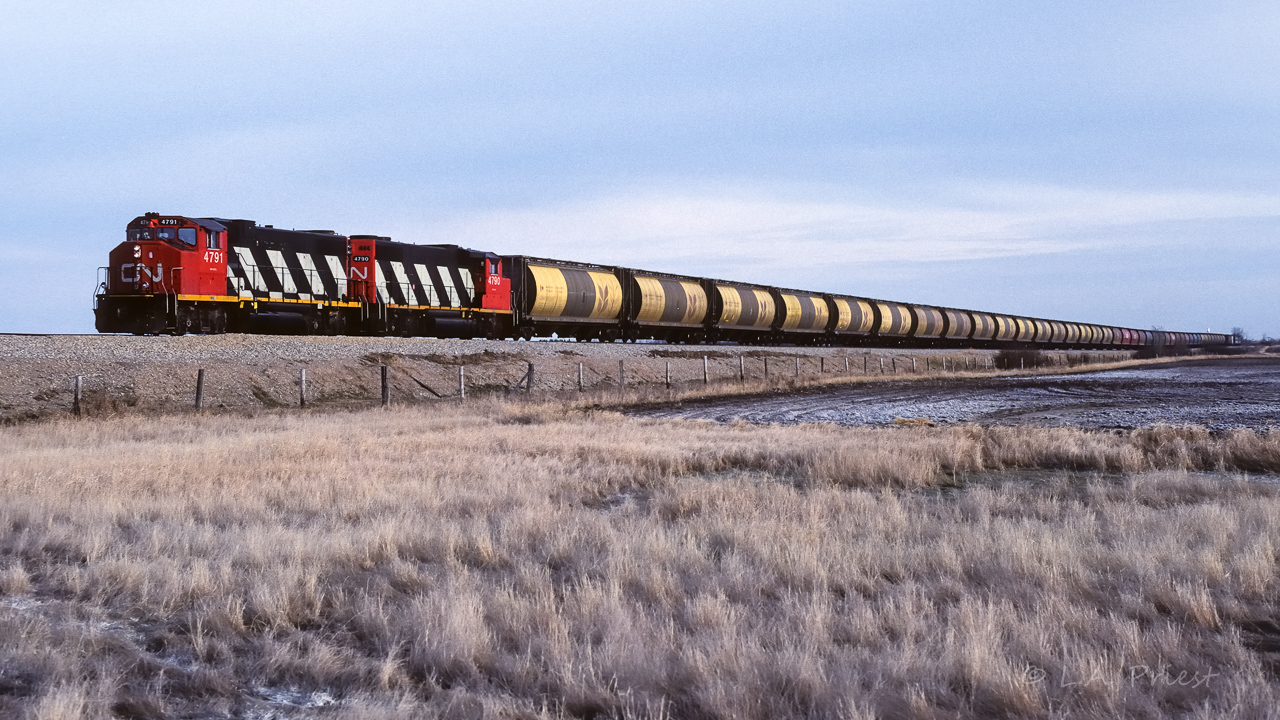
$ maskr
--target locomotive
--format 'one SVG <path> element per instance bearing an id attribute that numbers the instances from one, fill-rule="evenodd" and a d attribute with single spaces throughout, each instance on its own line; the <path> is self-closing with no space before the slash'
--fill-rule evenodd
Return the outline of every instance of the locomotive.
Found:
<path id="1" fill-rule="evenodd" d="M 479 251 L 448 244 L 417 245 L 373 235 L 341 235 L 329 230 L 287 230 L 240 219 L 202 218 L 148 213 L 128 223 L 125 241 L 110 252 L 108 266 L 101 268 L 94 304 L 96 330 L 103 333 L 167 334 L 242 332 L 345 335 L 512 338 L 557 337 L 577 340 L 765 344 L 1078 348 L 1095 349 L 1192 348 L 1236 344 L 1239 338 L 1223 334 L 1152 331 L 897 302 L 618 267 Z"/>

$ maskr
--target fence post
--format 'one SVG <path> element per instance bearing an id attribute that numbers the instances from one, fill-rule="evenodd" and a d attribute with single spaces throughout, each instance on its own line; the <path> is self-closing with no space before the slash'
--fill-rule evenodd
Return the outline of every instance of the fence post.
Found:
<path id="1" fill-rule="evenodd" d="M 769 374 L 768 357 L 764 357 L 764 376 L 767 381 Z"/>
<path id="2" fill-rule="evenodd" d="M 864 375 L 868 374 L 868 362 L 869 356 L 865 355 L 864 356 Z"/>
<path id="3" fill-rule="evenodd" d="M 81 401 L 83 377 L 82 375 L 76 375 L 74 379 L 73 407 L 72 409 L 74 414 L 78 417 L 81 415 Z"/>
<path id="4" fill-rule="evenodd" d="M 800 357 L 796 355 L 795 360 L 795 376 L 798 378 L 800 374 Z"/>
<path id="5" fill-rule="evenodd" d="M 203 406 L 204 383 L 205 377 L 205 370 L 203 368 L 198 369 L 195 402 L 195 410 L 201 410 Z"/>
<path id="6" fill-rule="evenodd" d="M 389 366 L 383 365 L 380 367 L 381 387 L 381 403 L 384 408 L 390 406 Z"/>
<path id="7" fill-rule="evenodd" d="M 1020 369 L 1025 370 L 1025 358 L 1020 358 Z"/>
<path id="8" fill-rule="evenodd" d="M 820 374 L 825 373 L 825 356 L 820 356 Z"/>
<path id="9" fill-rule="evenodd" d="M 619 359 L 619 387 L 625 387 L 625 360 Z"/>
<path id="10" fill-rule="evenodd" d="M 528 369 L 526 375 L 527 381 L 525 390 L 526 394 L 531 392 L 534 381 L 534 365 L 531 361 L 527 361 L 528 365 Z"/>
<path id="11" fill-rule="evenodd" d="M 880 374 L 881 373 L 882 375 L 884 371 L 883 362 L 883 357 L 879 357 Z"/>
<path id="12" fill-rule="evenodd" d="M 584 388 L 583 369 L 583 363 L 579 361 L 578 366 L 578 391 L 582 392 Z"/>
<path id="13" fill-rule="evenodd" d="M 850 372 L 850 368 L 849 359 L 847 355 L 844 359 L 845 363 L 845 373 L 847 374 Z"/>
<path id="14" fill-rule="evenodd" d="M 915 359 L 914 355 L 911 359 L 912 363 L 912 372 L 913 374 L 917 373 L 916 357 Z"/>
<path id="15" fill-rule="evenodd" d="M 669 360 L 665 364 L 665 380 L 666 388 L 670 390 L 671 384 L 671 364 Z"/>
<path id="16" fill-rule="evenodd" d="M 745 381 L 745 360 L 744 356 L 739 356 L 739 373 L 740 381 Z"/>
<path id="17" fill-rule="evenodd" d="M 891 359 L 892 371 L 895 376 L 897 374 L 896 363 L 896 356 L 895 356 Z"/>
<path id="18" fill-rule="evenodd" d="M 306 374 L 306 368 L 301 368 L 300 373 L 299 398 L 300 408 L 306 408 L 306 383 L 307 379 Z"/>
<path id="19" fill-rule="evenodd" d="M 709 373 L 708 358 L 705 354 L 703 357 L 703 365 L 704 385 L 709 383 Z"/>
<path id="20" fill-rule="evenodd" d="M 460 399 L 465 399 L 466 395 L 465 394 L 465 365 L 460 364 L 458 370 L 458 378 Z"/>

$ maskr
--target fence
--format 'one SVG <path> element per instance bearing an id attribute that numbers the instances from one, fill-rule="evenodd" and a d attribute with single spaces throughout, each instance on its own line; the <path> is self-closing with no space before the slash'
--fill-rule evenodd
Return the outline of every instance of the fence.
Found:
<path id="1" fill-rule="evenodd" d="M 672 358 L 626 358 L 617 360 L 616 372 L 607 371 L 603 358 L 591 364 L 581 360 L 567 365 L 547 359 L 541 368 L 532 360 L 490 361 L 472 364 L 469 384 L 467 363 L 456 365 L 456 393 L 437 390 L 405 369 L 383 364 L 377 366 L 381 406 L 390 408 L 396 396 L 396 371 L 440 399 L 466 400 L 469 391 L 512 393 L 586 391 L 648 387 L 694 387 L 728 383 L 793 384 L 809 380 L 867 377 L 974 375 L 1009 372 L 998 368 L 993 355 L 873 355 L 869 353 L 828 355 L 727 355 L 721 352 L 715 356 L 690 354 Z M 1130 353 L 1060 353 L 1036 358 L 1034 368 L 1021 363 L 1022 371 L 1113 363 L 1131 359 Z M 302 367 L 297 374 L 297 408 L 314 406 L 316 399 L 309 395 L 308 370 Z M 71 410 L 77 417 L 85 413 L 84 394 L 87 387 L 84 375 L 75 375 Z M 206 369 L 197 369 L 192 406 L 196 410 L 204 410 L 206 395 Z M 290 403 L 274 400 L 269 404 L 282 408 Z M 406 400 L 416 400 L 403 392 L 399 394 Z M 255 385 L 255 397 L 262 400 Z"/>

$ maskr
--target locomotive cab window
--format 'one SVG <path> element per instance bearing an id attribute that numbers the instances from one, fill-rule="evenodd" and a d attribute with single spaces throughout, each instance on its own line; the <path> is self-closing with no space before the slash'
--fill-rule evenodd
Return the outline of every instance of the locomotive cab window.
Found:
<path id="1" fill-rule="evenodd" d="M 157 239 L 171 241 L 175 240 L 176 236 L 176 229 L 171 227 L 159 227 L 161 228 L 156 228 L 155 233 Z"/>
<path id="2" fill-rule="evenodd" d="M 211 231 L 207 231 L 206 234 L 207 240 L 206 245 L 206 249 L 211 250 L 217 250 L 221 249 L 221 233 Z"/>
<path id="3" fill-rule="evenodd" d="M 197 232 L 196 228 L 177 228 L 177 234 L 178 240 L 184 244 L 194 247 L 197 243 Z"/>

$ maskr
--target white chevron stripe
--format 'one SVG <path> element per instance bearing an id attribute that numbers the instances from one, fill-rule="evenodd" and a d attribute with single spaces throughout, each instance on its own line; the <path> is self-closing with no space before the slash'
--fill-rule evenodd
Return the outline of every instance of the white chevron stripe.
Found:
<path id="1" fill-rule="evenodd" d="M 426 304 L 433 306 L 439 306 L 440 304 L 438 293 L 426 266 L 422 264 L 414 264 L 414 267 L 424 288 L 428 295 Z"/>
<path id="2" fill-rule="evenodd" d="M 338 256 L 326 255 L 325 260 L 337 284 L 337 293 L 339 298 L 347 294 L 347 280 L 346 271 L 341 260 Z"/>
<path id="3" fill-rule="evenodd" d="M 312 294 L 320 296 L 324 296 L 325 292 L 324 288 L 313 260 L 309 253 L 299 253 L 297 257 L 303 269 Z"/>
<path id="4" fill-rule="evenodd" d="M 281 281 L 283 293 L 288 294 L 295 294 L 298 292 L 291 273 L 285 262 L 282 252 L 278 250 L 267 249 L 266 253 L 277 275 Z"/>
<path id="5" fill-rule="evenodd" d="M 245 274 L 252 289 L 261 292 L 266 292 L 267 288 L 263 277 L 249 249 L 245 247 L 236 247 L 235 250 Z"/>

